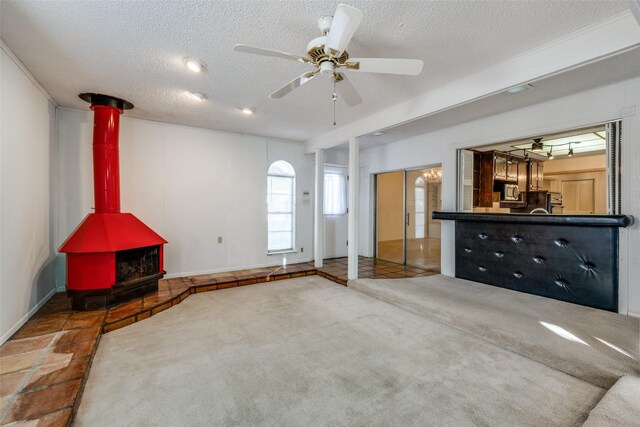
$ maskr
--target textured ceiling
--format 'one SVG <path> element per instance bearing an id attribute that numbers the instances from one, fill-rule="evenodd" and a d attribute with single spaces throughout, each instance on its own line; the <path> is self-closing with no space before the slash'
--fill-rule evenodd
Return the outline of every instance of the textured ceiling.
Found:
<path id="1" fill-rule="evenodd" d="M 137 106 L 127 116 L 199 127 L 303 141 L 332 129 L 332 107 L 329 81 L 317 79 L 281 100 L 270 100 L 267 95 L 310 68 L 305 64 L 232 52 L 232 46 L 239 42 L 303 55 L 306 42 L 320 35 L 315 23 L 320 16 L 333 14 L 338 1 L 211 1 L 207 2 L 121 1 L 2 1 L 0 5 L 0 36 L 58 103 L 64 107 L 87 108 L 76 94 L 87 91 L 107 93 L 127 99 Z M 351 56 L 417 58 L 426 61 L 423 74 L 417 77 L 353 74 L 350 79 L 365 101 L 352 109 L 339 102 L 337 108 L 338 125 L 343 125 L 519 54 L 625 10 L 628 5 L 623 1 L 520 1 L 514 2 L 347 1 L 364 11 L 364 19 L 348 49 Z M 180 60 L 184 57 L 197 57 L 209 65 L 205 74 L 189 73 Z M 189 97 L 185 91 L 200 91 L 208 94 L 209 100 L 203 103 Z M 239 106 L 256 106 L 257 114 L 248 117 L 239 112 Z"/>
<path id="2" fill-rule="evenodd" d="M 442 112 L 403 124 L 393 128 L 385 129 L 386 133 L 380 136 L 366 135 L 359 138 L 361 148 L 365 149 L 414 137 L 462 123 L 494 115 L 572 94 L 596 88 L 608 84 L 635 78 L 640 76 L 640 48 L 635 48 L 621 54 L 589 64 L 579 68 L 534 82 L 533 88 L 513 95 L 502 93 L 497 94 Z M 505 149 L 502 145 L 489 147 L 493 149 Z M 339 149 L 348 150 L 347 144 L 342 144 Z"/>

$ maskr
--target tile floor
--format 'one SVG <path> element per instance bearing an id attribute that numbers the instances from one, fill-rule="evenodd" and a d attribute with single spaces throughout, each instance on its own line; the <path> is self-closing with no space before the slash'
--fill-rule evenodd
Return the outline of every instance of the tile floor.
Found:
<path id="1" fill-rule="evenodd" d="M 422 277 L 439 274 L 439 270 L 433 269 L 434 270 L 408 266 L 384 260 L 364 257 L 359 257 L 358 277 L 363 278 L 382 279 L 403 278 Z M 318 270 L 317 274 L 328 279 L 346 286 L 347 284 L 347 258 L 324 259 L 323 267 Z"/>
<path id="2" fill-rule="evenodd" d="M 29 425 L 48 426 L 69 426 L 78 404 L 101 334 L 126 326 L 149 317 L 180 303 L 192 293 L 196 293 L 317 274 L 343 285 L 347 285 L 347 258 L 325 260 L 323 268 L 316 270 L 312 263 L 293 264 L 283 268 L 262 268 L 161 280 L 157 291 L 108 309 L 88 312 L 73 311 L 65 293 L 56 294 L 21 328 L 5 343 L 0 347 L 0 425 L 32 420 Z M 397 264 L 387 261 L 361 257 L 359 261 L 360 277 L 381 278 L 417 277 L 437 274 L 437 272 Z"/>
<path id="3" fill-rule="evenodd" d="M 79 396 L 91 363 L 91 359 L 97 347 L 106 313 L 105 311 L 86 312 L 75 312 L 71 310 L 68 299 L 64 293 L 59 293 L 53 297 L 7 342 L 0 349 L 0 423 L 4 425 L 12 422 L 28 420 L 39 420 L 37 425 L 52 426 L 65 426 L 70 423 L 73 407 Z"/>

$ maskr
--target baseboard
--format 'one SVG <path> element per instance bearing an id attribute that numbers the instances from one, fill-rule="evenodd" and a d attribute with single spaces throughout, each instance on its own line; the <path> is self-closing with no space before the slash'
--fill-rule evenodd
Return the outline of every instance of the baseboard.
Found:
<path id="1" fill-rule="evenodd" d="M 0 345 L 4 344 L 17 330 L 21 327 L 42 307 L 54 294 L 58 292 L 58 288 L 54 288 L 39 302 L 13 326 L 6 332 L 0 337 Z"/>
<path id="2" fill-rule="evenodd" d="M 636 312 L 631 310 L 628 310 L 627 315 L 630 316 L 638 318 L 640 318 L 640 312 Z"/>
<path id="3" fill-rule="evenodd" d="M 243 270 L 256 268 L 277 267 L 281 266 L 281 263 L 276 262 L 274 263 L 269 263 L 250 265 L 246 266 L 226 267 L 204 270 L 188 272 L 171 273 L 164 276 L 166 279 L 179 277 L 200 275 Z M 306 259 L 296 260 L 293 262 L 288 263 L 290 264 L 296 264 L 310 262 L 314 259 L 310 258 L 304 258 Z"/>

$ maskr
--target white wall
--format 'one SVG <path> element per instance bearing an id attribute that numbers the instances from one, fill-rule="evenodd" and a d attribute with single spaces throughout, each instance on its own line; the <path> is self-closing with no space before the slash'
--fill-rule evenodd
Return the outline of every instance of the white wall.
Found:
<path id="1" fill-rule="evenodd" d="M 280 264 L 284 255 L 289 263 L 311 260 L 312 254 L 313 176 L 313 156 L 304 155 L 303 144 L 127 118 L 125 112 L 121 119 L 120 145 L 121 185 L 122 212 L 131 212 L 170 242 L 165 247 L 165 268 L 169 276 L 176 276 Z M 60 205 L 59 212 L 59 229 L 56 244 L 61 244 L 93 207 L 92 146 L 92 112 L 59 108 L 58 115 Z M 296 253 L 267 256 L 266 173 L 271 162 L 281 159 L 292 164 L 296 172 Z M 64 284 L 64 255 L 59 255 L 58 268 L 58 284 Z M 308 204 L 304 204 L 302 194 L 309 191 Z M 219 235 L 224 239 L 222 244 L 216 243 Z"/>
<path id="2" fill-rule="evenodd" d="M 0 261 L 0 344 L 7 340 L 55 291 L 53 262 L 55 251 L 53 243 L 53 227 L 56 135 L 55 128 L 55 107 L 44 92 L 3 43 L 0 50 Z"/>
<path id="3" fill-rule="evenodd" d="M 637 220 L 634 225 L 620 231 L 620 312 L 640 316 L 640 281 L 630 279 L 640 277 L 640 265 L 636 260 L 640 259 L 640 173 L 637 167 L 640 163 L 640 78 L 627 81 L 525 108 L 440 130 L 390 144 L 363 150 L 360 159 L 362 177 L 360 221 L 360 254 L 371 256 L 372 250 L 371 238 L 373 234 L 372 199 L 369 186 L 371 175 L 375 173 L 441 163 L 443 168 L 442 210 L 453 212 L 456 208 L 456 149 L 536 136 L 542 134 L 577 128 L 622 118 L 623 122 L 623 162 L 622 175 L 623 213 L 634 216 Z M 450 221 L 442 221 L 442 274 L 454 275 L 454 224 Z"/>
<path id="4" fill-rule="evenodd" d="M 341 166 L 348 167 L 348 150 L 342 146 L 338 146 L 330 149 L 325 150 L 325 156 L 324 160 L 326 165 L 337 165 Z"/>

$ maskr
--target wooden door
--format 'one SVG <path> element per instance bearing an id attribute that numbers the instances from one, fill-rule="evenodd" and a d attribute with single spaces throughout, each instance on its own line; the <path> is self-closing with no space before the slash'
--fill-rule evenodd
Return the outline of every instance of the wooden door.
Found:
<path id="1" fill-rule="evenodd" d="M 376 213 L 377 219 L 376 224 L 377 258 L 402 264 L 404 261 L 404 239 L 405 210 L 404 189 L 405 171 L 399 171 L 397 172 L 382 173 L 377 175 Z"/>
<path id="2" fill-rule="evenodd" d="M 593 214 L 595 209 L 594 179 L 582 179 L 580 180 L 563 180 L 561 183 L 561 189 L 563 200 L 564 209 L 563 214 Z"/>

